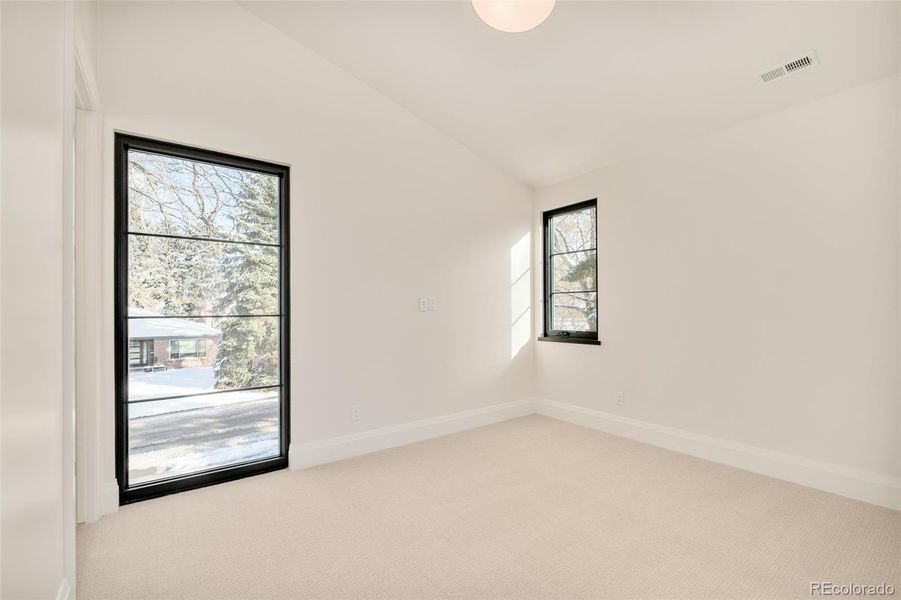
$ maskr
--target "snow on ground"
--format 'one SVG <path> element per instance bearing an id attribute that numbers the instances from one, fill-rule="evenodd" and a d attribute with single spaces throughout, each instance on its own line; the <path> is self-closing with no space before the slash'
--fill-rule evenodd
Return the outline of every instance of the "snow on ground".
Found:
<path id="1" fill-rule="evenodd" d="M 158 415 L 194 410 L 212 409 L 233 404 L 240 404 L 270 398 L 278 399 L 278 389 L 261 390 L 233 392 L 181 398 L 156 402 L 143 402 L 129 405 L 129 419 L 134 419 Z"/>
<path id="2" fill-rule="evenodd" d="M 133 400 L 189 394 L 209 393 L 215 390 L 215 375 L 213 367 L 191 367 L 193 368 L 173 369 L 149 373 L 143 372 L 131 372 L 129 376 L 129 399 Z M 228 392 L 152 402 L 133 403 L 129 407 L 129 419 L 199 408 L 220 406 L 269 398 L 278 394 L 277 388 L 266 390 Z"/>
<path id="3" fill-rule="evenodd" d="M 129 481 L 132 485 L 165 478 L 199 472 L 213 468 L 279 456 L 279 415 L 277 398 L 267 400 L 223 407 L 211 407 L 131 420 L 129 424 Z"/>
<path id="4" fill-rule="evenodd" d="M 190 367 L 185 368 L 151 372 L 133 371 L 129 372 L 129 400 L 197 393 L 215 390 L 215 373 L 213 367 Z"/>
<path id="5" fill-rule="evenodd" d="M 158 401 L 134 403 L 129 405 L 129 481 L 132 485 L 239 463 L 277 456 L 279 452 L 279 389 L 227 392 Z M 129 378 L 129 394 L 131 400 L 183 394 L 196 394 L 215 390 L 215 374 L 210 366 L 152 372 L 131 372 Z"/>
<path id="6" fill-rule="evenodd" d="M 226 445 L 203 452 L 199 452 L 190 447 L 183 447 L 173 450 L 147 452 L 136 455 L 132 454 L 129 459 L 129 481 L 132 485 L 209 470 L 213 468 L 276 457 L 280 453 L 277 435 L 275 439 L 254 441 L 233 445 Z"/>

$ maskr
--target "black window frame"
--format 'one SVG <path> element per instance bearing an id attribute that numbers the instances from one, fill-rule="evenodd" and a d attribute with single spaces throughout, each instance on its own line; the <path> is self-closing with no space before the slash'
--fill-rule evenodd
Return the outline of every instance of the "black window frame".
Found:
<path id="1" fill-rule="evenodd" d="M 114 301 L 114 327 L 116 470 L 121 505 L 287 468 L 290 439 L 290 294 L 289 195 L 290 167 L 284 165 L 128 134 L 116 132 L 114 143 L 114 226 L 115 232 L 114 255 L 115 296 Z M 279 317 L 279 383 L 268 387 L 279 389 L 279 454 L 275 457 L 220 467 L 194 473 L 128 486 L 128 319 L 128 243 L 129 233 L 128 218 L 128 156 L 130 151 L 146 152 L 268 174 L 279 178 L 279 288 L 278 292 L 279 314 L 266 317 Z M 192 238 L 188 236 L 174 236 L 163 234 L 142 234 L 160 237 Z M 228 242 L 233 241 L 198 238 L 203 241 Z M 243 315 L 203 315 L 222 317 Z"/>
<path id="2" fill-rule="evenodd" d="M 543 212 L 543 275 L 544 297 L 544 334 L 537 339 L 543 341 L 596 345 L 601 345 L 597 331 L 555 330 L 553 326 L 553 277 L 551 270 L 552 257 L 556 255 L 552 251 L 552 240 L 551 223 L 553 218 L 564 214 L 581 211 L 592 207 L 595 211 L 595 237 L 597 241 L 597 198 L 592 199 Z M 596 247 L 585 251 L 595 250 L 595 289 L 583 291 L 597 294 L 597 242 Z"/>

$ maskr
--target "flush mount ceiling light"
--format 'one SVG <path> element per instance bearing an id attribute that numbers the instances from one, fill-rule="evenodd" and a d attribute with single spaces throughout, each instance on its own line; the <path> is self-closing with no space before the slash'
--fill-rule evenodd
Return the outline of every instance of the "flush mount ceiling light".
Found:
<path id="1" fill-rule="evenodd" d="M 510 33 L 519 33 L 532 30 L 546 20 L 554 8 L 556 0 L 472 0 L 473 7 L 478 16 L 487 24 L 497 30 Z"/>

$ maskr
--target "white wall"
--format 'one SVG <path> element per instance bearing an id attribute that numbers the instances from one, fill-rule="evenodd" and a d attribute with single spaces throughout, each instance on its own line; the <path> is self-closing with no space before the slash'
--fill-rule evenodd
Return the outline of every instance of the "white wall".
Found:
<path id="1" fill-rule="evenodd" d="M 68 3 L 0 3 L 2 14 L 2 200 L 0 228 L 0 328 L 3 334 L 0 344 L 2 447 L 2 587 L 0 595 L 5 598 L 54 598 L 74 581 L 74 501 L 71 376 L 71 331 L 66 335 L 65 314 L 71 307 L 71 252 L 72 102 L 71 81 L 72 5 Z"/>
<path id="2" fill-rule="evenodd" d="M 537 396 L 625 417 L 767 449 L 896 480 L 901 473 L 899 362 L 899 90 L 896 76 L 855 88 L 536 191 L 537 211 L 597 197 L 599 222 L 599 327 L 602 347 L 539 343 L 536 350 Z M 616 392 L 624 392 L 624 405 L 616 405 Z"/>
<path id="3" fill-rule="evenodd" d="M 94 0 L 79 0 L 74 7 L 75 30 L 86 59 L 89 61 L 92 67 L 96 64 L 96 22 L 97 2 Z"/>
<path id="4" fill-rule="evenodd" d="M 511 359 L 511 248 L 531 230 L 531 191 L 387 99 L 232 3 L 134 3 L 102 3 L 98 8 L 98 82 L 103 100 L 106 274 L 112 274 L 113 131 L 122 131 L 291 164 L 292 446 L 345 434 L 522 399 L 531 393 L 532 353 L 529 345 Z M 418 296 L 435 297 L 436 312 L 417 312 Z M 349 406 L 362 405 L 361 421 L 349 421 Z M 106 278 L 106 296 L 112 299 L 112 279 Z"/>

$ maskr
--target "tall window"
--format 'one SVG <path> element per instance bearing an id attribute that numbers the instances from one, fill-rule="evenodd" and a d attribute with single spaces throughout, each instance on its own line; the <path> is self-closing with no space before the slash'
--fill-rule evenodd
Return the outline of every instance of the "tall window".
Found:
<path id="1" fill-rule="evenodd" d="M 540 340 L 592 344 L 598 344 L 597 241 L 597 201 L 594 199 L 543 213 L 544 237 L 545 331 Z"/>
<path id="2" fill-rule="evenodd" d="M 116 135 L 116 311 L 117 469 L 121 503 L 129 502 L 287 466 L 288 430 L 288 321 L 287 217 L 288 167 L 125 135 Z"/>

